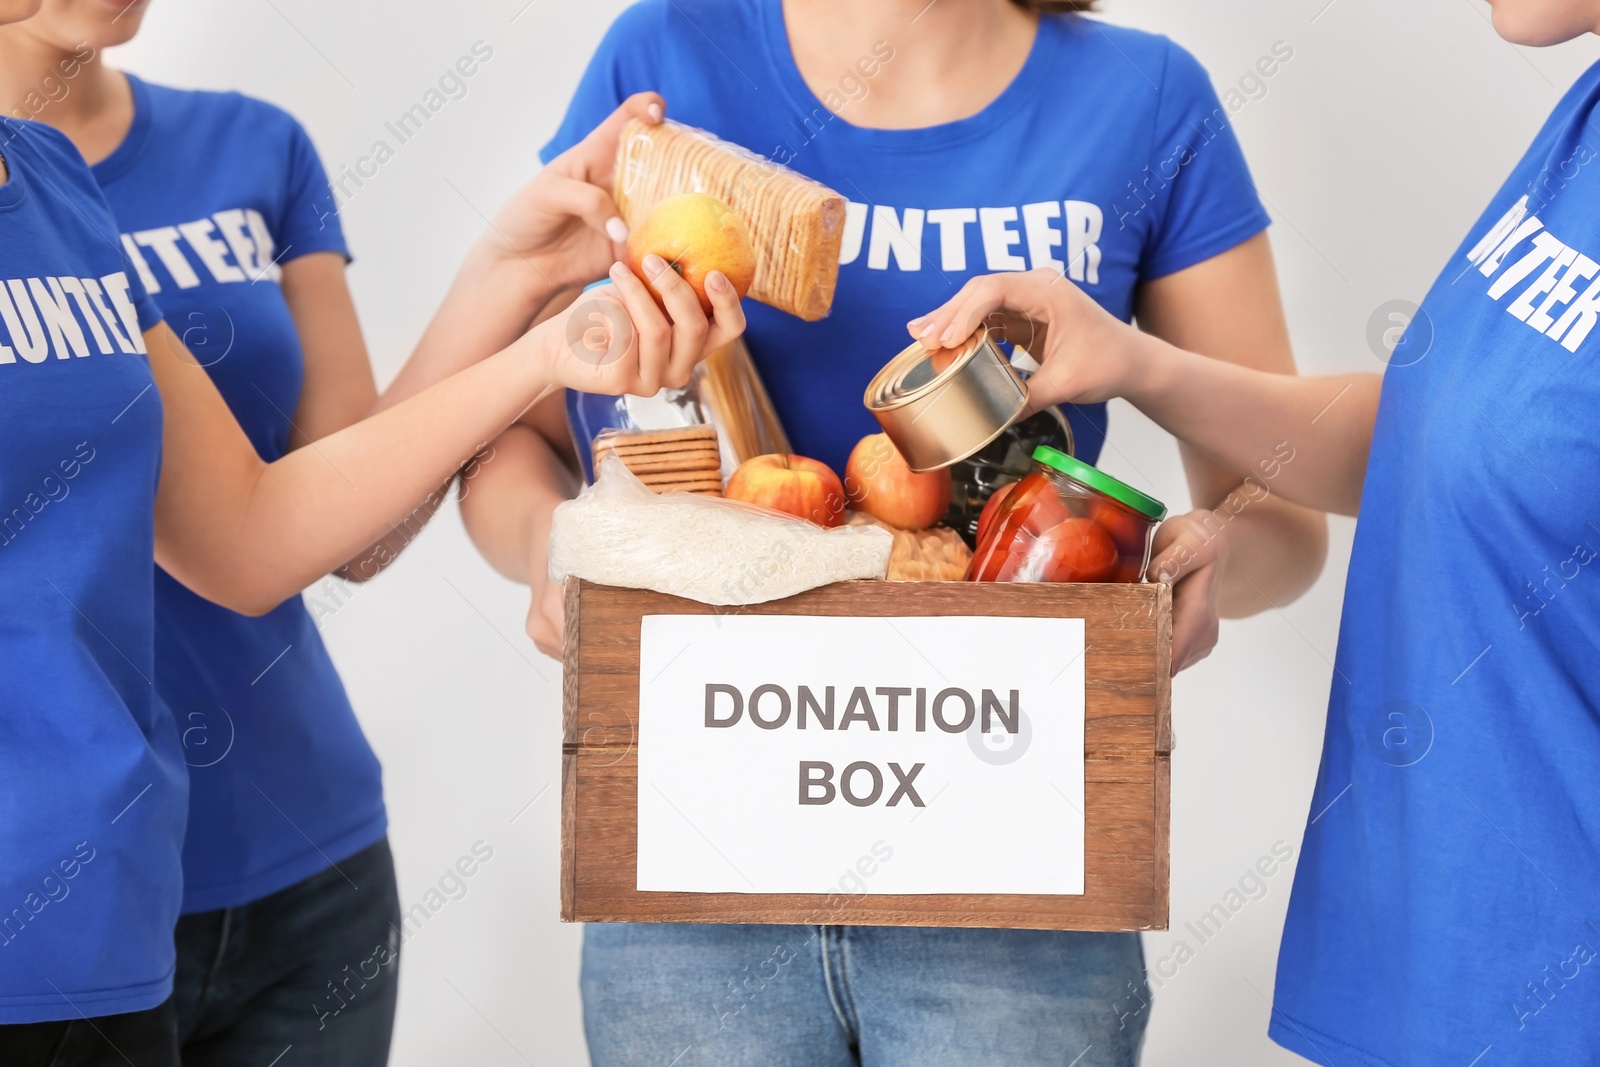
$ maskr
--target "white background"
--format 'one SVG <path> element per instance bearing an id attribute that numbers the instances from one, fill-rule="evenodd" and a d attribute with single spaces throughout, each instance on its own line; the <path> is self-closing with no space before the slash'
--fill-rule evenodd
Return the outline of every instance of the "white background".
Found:
<path id="1" fill-rule="evenodd" d="M 392 571 L 338 612 L 325 629 L 363 722 L 384 762 L 403 903 L 412 904 L 480 837 L 495 856 L 406 947 L 394 1063 L 579 1064 L 584 1058 L 577 985 L 579 930 L 557 923 L 559 686 L 557 665 L 537 655 L 521 633 L 525 596 L 478 560 L 450 508 Z M 1494 36 L 1480 0 L 1108 0 L 1107 18 L 1166 32 L 1198 55 L 1223 89 L 1283 39 L 1296 56 L 1234 120 L 1276 224 L 1272 232 L 1302 370 L 1328 372 L 1377 367 L 1364 339 L 1370 313 L 1391 298 L 1418 300 L 1565 88 L 1600 51 L 1594 37 L 1546 52 L 1516 49 Z M 358 260 L 350 276 L 382 381 L 396 372 L 484 214 L 531 173 L 590 52 L 622 3 L 606 0 L 453 0 L 449 3 L 301 0 L 156 0 L 141 39 L 117 57 L 132 70 L 170 85 L 240 89 L 284 105 L 308 126 L 331 170 L 352 162 L 478 38 L 494 46 L 496 58 L 349 204 L 344 217 Z M 1329 570 L 1311 594 L 1284 611 L 1225 626 L 1220 651 L 1174 685 L 1173 927 L 1206 911 L 1280 838 L 1298 850 L 1313 781 L 1352 523 L 1336 520 Z M 1146 1048 L 1149 1067 L 1215 1062 L 1244 1067 L 1298 1062 L 1263 1036 L 1290 873 L 1283 870 L 1159 991 Z M 1186 496 L 1174 445 L 1129 410 L 1118 408 L 1105 465 L 1177 505 Z M 1151 962 L 1169 952 L 1174 934 L 1146 938 Z"/>

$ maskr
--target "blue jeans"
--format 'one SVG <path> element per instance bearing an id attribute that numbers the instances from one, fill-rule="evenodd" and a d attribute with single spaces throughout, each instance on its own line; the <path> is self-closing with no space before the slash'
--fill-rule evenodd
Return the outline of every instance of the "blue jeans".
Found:
<path id="1" fill-rule="evenodd" d="M 181 916 L 176 930 L 177 962 L 173 999 L 184 1067 L 265 1067 L 283 1057 L 279 1067 L 380 1067 L 387 1062 L 398 988 L 400 916 L 393 860 L 386 839 L 288 888 L 242 906 Z"/>
<path id="2" fill-rule="evenodd" d="M 180 1067 L 173 1002 L 170 998 L 156 1008 L 136 1012 L 63 1021 L 0 1025 L 0 1065 L 7 1067 L 149 1067 Z"/>
<path id="3" fill-rule="evenodd" d="M 737 1067 L 1005 1067 L 1042 1064 L 1076 1067 L 1127 1067 L 1136 1063 L 1148 1012 L 1126 1008 L 1134 991 L 1145 994 L 1142 949 L 1137 935 L 972 929 L 662 924 L 590 924 L 585 931 L 582 974 L 585 1027 L 594 1067 L 653 1065 Z"/>

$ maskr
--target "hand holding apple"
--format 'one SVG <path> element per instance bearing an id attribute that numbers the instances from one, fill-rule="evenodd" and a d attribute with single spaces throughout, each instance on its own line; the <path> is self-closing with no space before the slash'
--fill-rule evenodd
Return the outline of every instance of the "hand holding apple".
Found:
<path id="1" fill-rule="evenodd" d="M 628 266 L 642 277 L 644 257 L 652 253 L 664 259 L 697 293 L 703 311 L 710 315 L 712 307 L 706 288 L 706 277 L 715 270 L 723 272 L 741 299 L 747 294 L 754 277 L 756 260 L 746 221 L 722 200 L 705 194 L 687 193 L 665 199 L 653 206 L 629 236 L 626 248 Z"/>

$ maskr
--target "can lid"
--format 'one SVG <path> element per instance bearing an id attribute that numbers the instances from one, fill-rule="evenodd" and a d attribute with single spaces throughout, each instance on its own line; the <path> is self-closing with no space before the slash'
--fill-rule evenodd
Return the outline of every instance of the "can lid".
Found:
<path id="1" fill-rule="evenodd" d="M 1166 516 L 1167 508 L 1163 503 L 1084 462 L 1049 446 L 1039 446 L 1033 453 L 1034 460 L 1061 472 L 1135 510 L 1153 521 L 1158 521 Z"/>

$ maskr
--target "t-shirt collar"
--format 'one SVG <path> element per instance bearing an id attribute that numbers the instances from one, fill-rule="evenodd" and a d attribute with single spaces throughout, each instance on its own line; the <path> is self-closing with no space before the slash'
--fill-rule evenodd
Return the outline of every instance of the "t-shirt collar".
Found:
<path id="1" fill-rule="evenodd" d="M 145 83 L 133 74 L 125 73 L 131 90 L 134 104 L 134 116 L 132 125 L 123 140 L 111 154 L 91 168 L 94 178 L 102 187 L 124 175 L 138 162 L 148 144 L 153 122 L 153 113 L 151 95 Z"/>
<path id="2" fill-rule="evenodd" d="M 25 198 L 28 184 L 27 169 L 17 158 L 20 153 L 6 151 L 7 146 L 23 137 L 23 132 L 15 127 L 13 120 L 0 117 L 0 156 L 4 156 L 8 177 L 4 185 L 0 185 L 0 211 L 8 211 L 20 205 Z"/>
<path id="3" fill-rule="evenodd" d="M 1021 70 L 995 99 L 975 114 L 959 120 L 928 127 L 905 129 L 880 129 L 857 126 L 827 108 L 806 83 L 797 66 L 787 34 L 781 0 L 758 0 L 761 27 L 779 89 L 789 97 L 800 115 L 814 114 L 818 110 L 834 116 L 828 124 L 829 136 L 841 136 L 863 144 L 892 148 L 898 151 L 943 148 L 990 133 L 995 125 L 1010 116 L 1017 108 L 1040 94 L 1062 91 L 1060 86 L 1052 85 L 1048 73 L 1060 43 L 1062 20 L 1048 16 L 1041 17 L 1033 44 Z"/>

